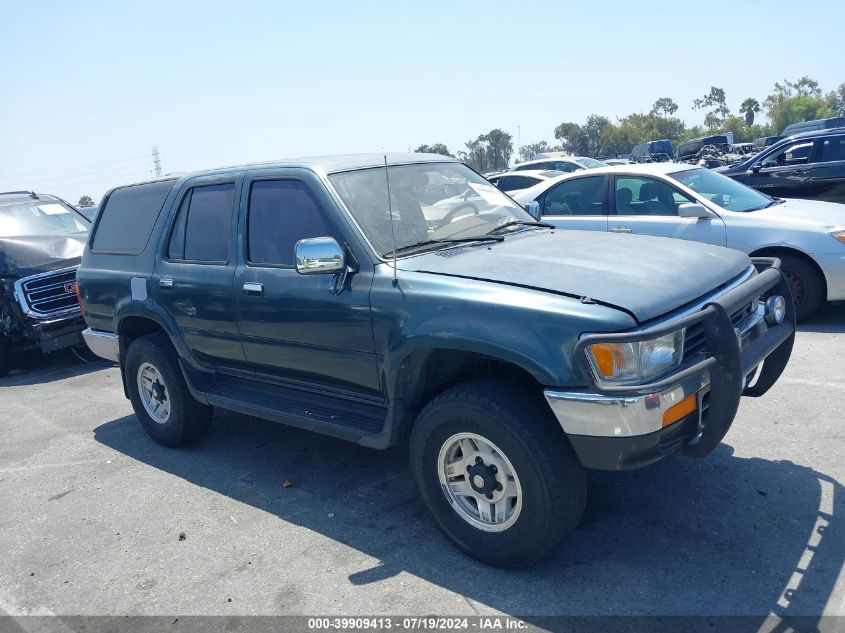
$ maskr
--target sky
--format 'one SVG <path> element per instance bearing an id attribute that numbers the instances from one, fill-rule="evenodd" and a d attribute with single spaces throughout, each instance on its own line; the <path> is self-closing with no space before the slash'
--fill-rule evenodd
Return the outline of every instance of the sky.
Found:
<path id="1" fill-rule="evenodd" d="M 98 200 L 111 187 L 150 178 L 153 169 L 152 148 L 157 145 L 165 173 L 299 156 L 360 152 L 405 151 L 423 143 L 443 142 L 455 153 L 467 141 L 498 126 L 512 134 L 516 142 L 554 141 L 553 128 L 564 121 L 582 122 L 592 112 L 614 119 L 632 112 L 647 112 L 657 97 L 670 96 L 681 106 L 677 114 L 691 126 L 704 118 L 691 104 L 715 85 L 724 88 L 733 111 L 748 95 L 763 101 L 775 82 L 810 75 L 827 92 L 845 81 L 845 2 L 728 1 L 556 2 L 385 1 L 351 0 L 334 2 L 226 1 L 71 2 L 0 0 L 0 191 L 22 189 L 53 193 L 75 203 L 84 194 Z"/>

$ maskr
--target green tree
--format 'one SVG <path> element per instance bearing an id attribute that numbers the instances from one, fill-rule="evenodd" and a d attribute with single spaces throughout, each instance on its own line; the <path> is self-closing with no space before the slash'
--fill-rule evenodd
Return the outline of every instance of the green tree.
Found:
<path id="1" fill-rule="evenodd" d="M 562 150 L 567 152 L 576 153 L 579 145 L 580 127 L 577 123 L 571 122 L 563 122 L 554 129 L 554 137 L 560 141 Z"/>
<path id="2" fill-rule="evenodd" d="M 660 115 L 664 117 L 667 117 L 675 113 L 679 107 L 670 97 L 661 97 L 655 101 L 649 114 L 654 115 Z"/>
<path id="3" fill-rule="evenodd" d="M 755 114 L 760 112 L 761 108 L 759 102 L 754 97 L 749 97 L 744 100 L 740 106 L 740 111 L 744 114 L 746 125 L 750 127 L 754 124 Z"/>
<path id="4" fill-rule="evenodd" d="M 413 151 L 419 153 L 430 153 L 439 154 L 452 157 L 453 156 L 449 151 L 446 145 L 441 143 L 436 143 L 431 145 L 425 144 L 420 145 Z"/>
<path id="5" fill-rule="evenodd" d="M 763 105 L 774 133 L 780 133 L 787 125 L 798 122 L 833 116 L 836 112 L 828 105 L 828 101 L 821 96 L 821 92 L 817 81 L 805 76 L 795 82 L 785 80 L 782 84 L 776 81 L 773 91 L 765 100 Z"/>
<path id="6" fill-rule="evenodd" d="M 600 115 L 593 114 L 588 116 L 585 122 L 580 128 L 580 133 L 578 139 L 576 153 L 580 155 L 593 156 L 599 155 L 601 150 L 601 139 L 607 127 L 611 124 L 610 120 L 605 117 Z"/>
<path id="7" fill-rule="evenodd" d="M 87 195 L 82 195 L 79 199 L 77 206 L 81 208 L 94 206 L 94 202 L 91 196 Z"/>
<path id="8" fill-rule="evenodd" d="M 718 87 L 712 86 L 709 92 L 699 99 L 695 99 L 692 106 L 696 109 L 706 110 L 704 122 L 706 127 L 710 130 L 715 130 L 722 126 L 727 118 L 730 114 L 730 110 L 726 103 L 726 95 L 724 89 Z"/>
<path id="9" fill-rule="evenodd" d="M 826 104 L 829 109 L 839 116 L 845 116 L 845 83 L 841 83 L 837 89 L 828 93 L 825 97 Z"/>
<path id="10" fill-rule="evenodd" d="M 467 141 L 465 145 L 466 151 L 457 151 L 457 157 L 481 173 L 493 170 L 503 170 L 507 167 L 513 152 L 512 136 L 498 128 L 492 130 L 486 134 L 479 135 L 476 139 Z"/>
<path id="11" fill-rule="evenodd" d="M 518 154 L 520 162 L 528 161 L 534 159 L 534 156 L 540 153 L 544 153 L 552 151 L 556 151 L 556 147 L 550 145 L 545 141 L 541 141 L 521 146 L 518 150 Z"/>

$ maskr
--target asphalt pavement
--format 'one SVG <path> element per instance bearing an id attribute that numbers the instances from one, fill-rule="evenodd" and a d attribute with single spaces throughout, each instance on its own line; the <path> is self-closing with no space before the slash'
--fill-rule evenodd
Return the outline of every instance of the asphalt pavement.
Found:
<path id="1" fill-rule="evenodd" d="M 845 307 L 840 304 L 800 330 L 790 365 L 778 384 L 762 399 L 743 399 L 736 422 L 720 447 L 706 459 L 675 457 L 636 472 L 590 474 L 588 504 L 582 526 L 542 564 L 525 571 L 503 571 L 472 561 L 451 546 L 426 516 L 411 480 L 404 448 L 382 452 L 240 415 L 218 412 L 210 432 L 189 448 L 171 449 L 156 445 L 140 428 L 122 391 L 118 369 L 100 361 L 85 363 L 68 352 L 29 360 L 25 368 L 0 381 L 0 615 L 241 614 L 514 614 L 531 621 L 546 615 L 749 615 L 760 620 L 788 616 L 845 615 L 845 422 L 842 411 L 845 378 Z"/>

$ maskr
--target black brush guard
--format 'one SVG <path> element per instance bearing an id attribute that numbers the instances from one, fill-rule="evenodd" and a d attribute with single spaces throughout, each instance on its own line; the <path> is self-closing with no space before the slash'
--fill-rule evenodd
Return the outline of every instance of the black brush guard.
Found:
<path id="1" fill-rule="evenodd" d="M 728 432 L 736 414 L 741 396 L 759 397 L 768 391 L 781 375 L 791 355 L 795 331 L 795 309 L 787 283 L 780 270 L 780 260 L 775 258 L 752 258 L 759 274 L 708 303 L 698 312 L 655 327 L 628 333 L 587 335 L 581 338 L 575 349 L 588 383 L 596 392 L 607 395 L 640 395 L 659 392 L 678 384 L 687 378 L 709 372 L 710 386 L 708 411 L 702 415 L 700 430 L 692 443 L 685 444 L 684 453 L 701 458 L 711 453 Z M 658 380 L 646 384 L 610 385 L 597 381 L 589 365 L 586 347 L 596 343 L 623 343 L 644 341 L 668 334 L 697 323 L 703 324 L 706 346 L 705 358 Z M 759 296 L 764 300 L 773 295 L 782 295 L 786 301 L 786 315 L 780 324 L 770 325 L 766 331 L 742 349 L 730 316 Z M 747 387 L 745 378 L 763 363 L 753 385 Z"/>

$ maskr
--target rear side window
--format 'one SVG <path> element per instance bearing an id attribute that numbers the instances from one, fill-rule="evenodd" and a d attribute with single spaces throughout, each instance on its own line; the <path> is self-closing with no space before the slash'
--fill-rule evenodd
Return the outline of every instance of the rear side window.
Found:
<path id="1" fill-rule="evenodd" d="M 148 240 L 165 200 L 173 185 L 174 179 L 120 188 L 111 193 L 100 213 L 100 217 L 91 246 L 93 252 L 136 255 L 142 252 Z"/>
<path id="2" fill-rule="evenodd" d="M 553 216 L 586 216 L 601 215 L 605 212 L 603 202 L 606 185 L 605 176 L 593 176 L 566 180 L 549 190 L 545 195 L 542 206 L 542 214 Z"/>
<path id="3" fill-rule="evenodd" d="M 193 187 L 183 198 L 168 248 L 169 259 L 211 263 L 226 263 L 229 258 L 230 231 L 233 212 L 235 183 L 227 183 Z"/>
<path id="4" fill-rule="evenodd" d="M 251 263 L 285 266 L 293 266 L 295 245 L 299 240 L 317 237 L 332 237 L 339 239 L 337 233 L 304 183 L 296 180 L 255 181 L 251 189 L 248 216 L 248 256 Z"/>
<path id="5" fill-rule="evenodd" d="M 821 142 L 821 146 L 818 152 L 818 158 L 813 162 L 822 162 L 845 161 L 845 136 L 835 136 L 837 137 L 826 138 Z"/>

